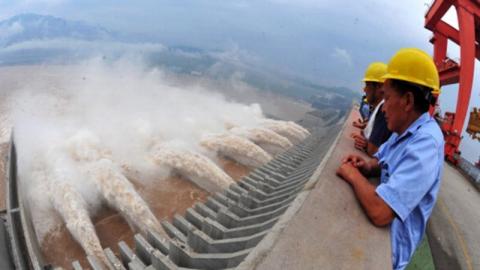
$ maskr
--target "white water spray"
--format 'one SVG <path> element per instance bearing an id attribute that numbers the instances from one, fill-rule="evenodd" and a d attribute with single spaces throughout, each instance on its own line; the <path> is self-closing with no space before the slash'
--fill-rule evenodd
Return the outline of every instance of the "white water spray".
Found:
<path id="1" fill-rule="evenodd" d="M 48 173 L 44 170 L 39 170 L 35 172 L 38 181 L 47 185 L 47 195 L 54 208 L 60 215 L 64 221 L 69 231 L 77 242 L 82 246 L 87 256 L 94 256 L 101 260 L 104 264 L 108 264 L 93 224 L 89 216 L 87 205 L 85 201 L 77 190 L 73 186 L 69 184 L 73 179 L 75 173 L 69 165 L 65 158 L 60 158 L 59 155 L 50 153 L 51 163 Z"/>
<path id="2" fill-rule="evenodd" d="M 284 151 L 293 146 L 293 144 L 286 138 L 273 131 L 266 128 L 259 127 L 253 128 L 248 128 L 237 127 L 230 129 L 230 132 L 248 139 L 258 145 L 270 154 L 276 155 Z"/>
<path id="3" fill-rule="evenodd" d="M 220 134 L 218 135 L 210 135 L 205 137 L 201 142 L 201 146 L 225 156 L 234 160 L 241 164 L 251 167 L 259 167 L 264 165 L 269 162 L 273 158 L 261 148 L 252 142 L 242 137 L 236 135 L 230 134 Z"/>
<path id="4" fill-rule="evenodd" d="M 287 138 L 294 143 L 298 143 L 304 139 L 310 134 L 307 130 L 295 123 L 290 121 L 283 121 L 267 119 L 262 119 L 261 124 L 267 128 Z"/>
<path id="5" fill-rule="evenodd" d="M 121 172 L 121 169 L 105 156 L 106 151 L 99 147 L 98 141 L 91 133 L 85 132 L 80 132 L 70 139 L 67 143 L 71 156 L 80 163 L 79 166 L 92 181 L 94 181 L 99 191 L 110 206 L 115 209 L 126 219 L 130 226 L 139 230 L 146 235 L 149 229 L 159 233 L 166 235 L 158 221 L 151 211 L 146 203 L 135 190 L 133 186 Z"/>
<path id="6" fill-rule="evenodd" d="M 100 209 L 104 201 L 119 211 L 131 226 L 144 232 L 148 229 L 161 231 L 161 225 L 124 175 L 127 171 L 146 188 L 169 173 L 171 168 L 190 178 L 199 186 L 227 186 L 232 181 L 206 158 L 217 153 L 226 156 L 250 167 L 258 167 L 269 161 L 272 157 L 258 146 L 247 139 L 239 137 L 212 138 L 205 140 L 203 144 L 210 152 L 200 147 L 200 143 L 205 134 L 220 134 L 227 132 L 228 122 L 233 126 L 255 128 L 264 117 L 259 104 L 246 105 L 230 101 L 220 94 L 198 85 L 188 84 L 157 69 L 149 69 L 133 64 L 129 60 L 110 63 L 99 57 L 74 66 L 43 66 L 19 67 L 12 70 L 18 84 L 7 86 L 5 92 L 9 95 L 4 101 L 9 117 L 0 120 L 6 139 L 10 134 L 10 118 L 15 127 L 15 137 L 18 151 L 19 177 L 28 189 L 40 191 L 45 183 L 34 180 L 32 167 L 40 160 L 45 160 L 46 165 L 55 166 L 46 155 L 48 149 L 58 147 L 72 163 L 71 174 L 76 174 L 73 180 L 56 179 L 71 187 L 85 202 L 84 212 L 76 217 L 88 220 L 88 214 Z M 30 192 L 32 197 L 30 206 L 34 216 L 39 216 L 42 221 L 35 223 L 35 230 L 42 232 L 39 236 L 41 241 L 46 234 L 55 233 L 61 221 L 55 216 L 51 205 L 59 204 L 41 192 Z M 148 161 L 153 147 L 158 141 L 169 142 L 174 140 L 182 141 L 186 146 L 183 152 L 158 152 L 157 158 L 163 166 L 159 166 Z M 83 144 L 70 141 L 65 145 L 64 140 L 84 128 L 99 137 L 93 141 L 84 136 L 79 136 Z M 40 206 L 47 215 L 37 215 Z M 208 169 L 197 170 L 200 164 Z M 26 71 L 30 79 L 24 80 Z"/>
<path id="7" fill-rule="evenodd" d="M 193 182 L 200 187 L 210 192 L 220 191 L 227 188 L 235 181 L 216 165 L 216 164 L 206 157 L 198 153 L 191 151 L 174 148 L 164 144 L 155 146 L 152 152 L 151 157 L 156 164 L 169 166 L 179 173 Z"/>

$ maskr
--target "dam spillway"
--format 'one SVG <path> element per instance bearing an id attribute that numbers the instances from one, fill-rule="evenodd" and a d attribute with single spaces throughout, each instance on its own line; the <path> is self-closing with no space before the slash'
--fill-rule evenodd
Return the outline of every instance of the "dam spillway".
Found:
<path id="1" fill-rule="evenodd" d="M 223 191 L 214 193 L 209 196 L 205 193 L 200 194 L 200 200 L 190 200 L 196 203 L 191 207 L 172 215 L 171 219 L 162 221 L 162 226 L 168 236 L 161 235 L 154 231 L 133 235 L 133 241 L 120 240 L 115 247 L 108 247 L 103 251 L 109 263 L 108 267 L 115 269 L 143 269 L 147 267 L 154 269 L 177 269 L 176 267 L 199 269 L 203 268 L 214 269 L 232 268 L 239 264 L 268 232 L 293 201 L 317 168 L 334 136 L 330 134 L 326 136 L 324 128 L 313 131 L 309 137 L 283 153 L 278 155 L 263 166 L 256 168 Z M 22 258 L 43 268 L 44 262 L 35 239 L 31 236 L 29 244 L 24 244 L 22 253 L 35 255 Z M 77 261 L 72 262 L 75 270 L 87 267 L 94 269 L 104 269 L 102 262 L 96 256 L 88 256 L 82 264 Z M 31 230 L 32 225 L 26 209 L 24 218 L 19 217 L 16 227 Z M 15 169 L 15 149 L 13 144 L 11 150 L 10 168 Z M 22 241 L 18 241 L 16 248 L 22 250 Z M 11 212 L 11 220 L 15 220 L 15 211 Z M 16 235 L 24 235 L 25 231 L 21 229 Z"/>

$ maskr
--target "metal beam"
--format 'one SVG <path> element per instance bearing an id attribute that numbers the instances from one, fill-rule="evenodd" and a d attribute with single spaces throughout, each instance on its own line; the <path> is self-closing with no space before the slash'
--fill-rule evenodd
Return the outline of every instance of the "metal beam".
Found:
<path id="1" fill-rule="evenodd" d="M 459 81 L 459 74 L 460 76 L 459 68 L 455 69 L 450 69 L 440 73 L 440 85 L 445 86 L 443 85 L 448 85 L 458 83 Z"/>
<path id="2" fill-rule="evenodd" d="M 461 58 L 460 65 L 460 74 L 458 99 L 457 100 L 456 112 L 453 129 L 459 133 L 462 132 L 464 123 L 466 116 L 471 94 L 473 79 L 474 68 L 476 48 L 475 43 L 475 16 L 463 7 L 459 7 L 457 10 L 459 22 L 460 33 L 459 37 Z"/>
<path id="3" fill-rule="evenodd" d="M 478 17 L 479 15 L 480 17 L 480 1 L 464 0 L 456 0 L 456 1 L 458 4 L 457 8 L 460 7 L 462 7 L 470 13 L 473 14 Z"/>
<path id="4" fill-rule="evenodd" d="M 437 24 L 435 28 L 435 33 L 441 34 L 442 35 L 456 43 L 458 45 L 460 45 L 459 32 L 459 31 L 447 23 L 441 20 L 437 23 Z M 475 55 L 478 60 L 480 60 L 480 45 L 476 43 L 476 53 Z"/>
<path id="5" fill-rule="evenodd" d="M 425 28 L 426 28 L 433 31 L 436 25 L 441 19 L 452 5 L 454 5 L 456 1 L 454 0 L 436 0 L 430 8 L 425 16 Z"/>
<path id="6" fill-rule="evenodd" d="M 435 27 L 437 32 L 440 33 L 457 44 L 459 44 L 459 31 L 447 23 L 441 20 L 440 20 Z"/>

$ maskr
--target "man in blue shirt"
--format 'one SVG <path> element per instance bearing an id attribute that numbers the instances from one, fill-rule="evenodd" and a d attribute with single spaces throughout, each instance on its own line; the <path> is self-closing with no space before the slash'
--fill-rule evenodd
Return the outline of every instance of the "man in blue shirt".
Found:
<path id="1" fill-rule="evenodd" d="M 345 158 L 342 165 L 337 169 L 337 174 L 352 185 L 355 194 L 370 220 L 377 226 L 385 226 L 390 224 L 391 233 L 392 265 L 395 270 L 405 269 L 409 262 L 416 248 L 424 236 L 426 225 L 434 206 L 440 186 L 444 155 L 443 151 L 444 145 L 443 136 L 440 129 L 435 121 L 428 113 L 429 106 L 435 103 L 434 94 L 439 92 L 439 84 L 438 73 L 432 59 L 423 51 L 411 48 L 399 50 L 389 63 L 384 86 L 385 93 L 383 110 L 386 118 L 388 127 L 394 134 L 382 145 L 373 159 L 367 161 L 356 155 L 351 155 Z M 376 187 L 368 181 L 365 176 L 380 175 L 381 183 Z"/>
<path id="2" fill-rule="evenodd" d="M 361 97 L 361 101 L 359 110 L 361 117 L 361 121 L 359 120 L 362 124 L 363 123 L 367 122 L 370 114 L 370 107 L 367 101 L 366 95 L 365 94 Z"/>

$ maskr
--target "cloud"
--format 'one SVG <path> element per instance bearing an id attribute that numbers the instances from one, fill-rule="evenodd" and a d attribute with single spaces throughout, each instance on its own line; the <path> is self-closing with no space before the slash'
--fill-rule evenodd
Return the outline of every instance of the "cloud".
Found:
<path id="1" fill-rule="evenodd" d="M 21 50 L 40 49 L 58 49 L 79 50 L 102 51 L 111 51 L 120 52 L 125 51 L 154 52 L 162 51 L 166 49 L 164 45 L 157 43 L 127 43 L 108 41 L 89 41 L 66 38 L 42 40 L 41 39 L 22 42 L 13 44 L 13 45 L 0 49 L 0 53 L 4 53 L 13 52 Z"/>
<path id="2" fill-rule="evenodd" d="M 5 39 L 16 34 L 23 32 L 24 28 L 19 22 L 16 22 L 10 25 L 5 25 L 1 27 L 0 28 L 0 39 Z"/>
<path id="3" fill-rule="evenodd" d="M 63 7 L 71 5 L 75 5 L 76 10 L 79 10 L 81 4 L 73 3 L 75 1 L 67 0 L 16 0 L 14 1 L 0 1 L 0 19 L 7 19 L 10 17 L 23 13 L 55 14 L 59 12 Z"/>
<path id="4" fill-rule="evenodd" d="M 349 52 L 345 49 L 338 48 L 336 47 L 331 55 L 334 59 L 340 62 L 345 64 L 349 67 L 353 67 L 353 61 L 351 56 Z"/>
<path id="5" fill-rule="evenodd" d="M 243 49 L 236 43 L 231 43 L 227 49 L 223 51 L 210 53 L 214 57 L 222 62 L 231 63 L 239 65 L 244 65 L 245 63 L 254 64 L 259 64 L 260 60 L 256 55 L 250 52 Z"/>
<path id="6" fill-rule="evenodd" d="M 331 1 L 321 0 L 298 0 L 294 1 L 288 0 L 268 0 L 276 4 L 282 4 L 298 6 L 306 7 L 311 8 L 311 7 L 318 8 L 322 8 L 327 7 L 330 3 L 331 5 Z"/>
<path id="7" fill-rule="evenodd" d="M 24 6 L 39 5 L 45 5 L 52 6 L 64 4 L 70 1 L 66 0 L 21 0 L 23 1 L 19 1 L 18 3 Z"/>

